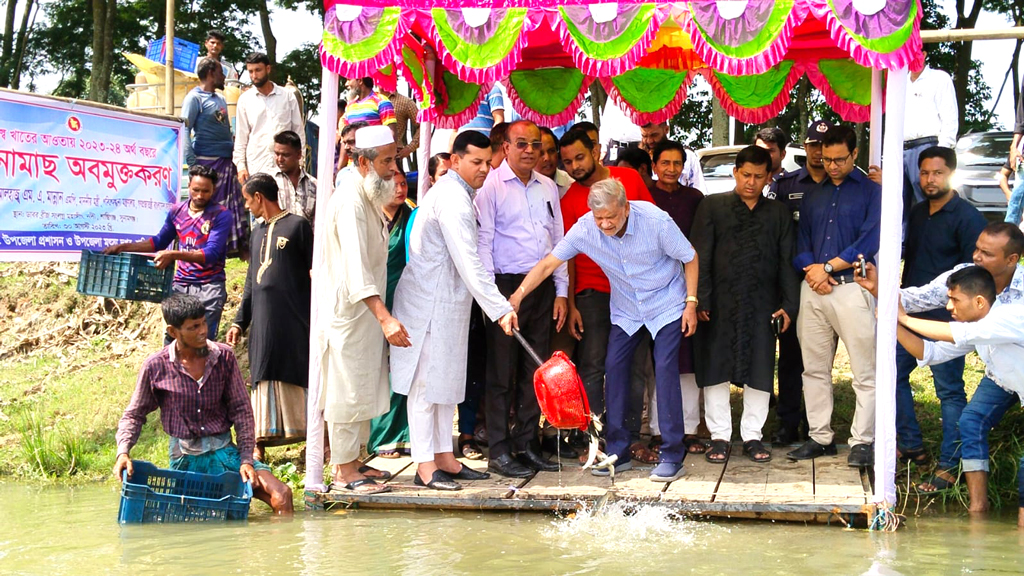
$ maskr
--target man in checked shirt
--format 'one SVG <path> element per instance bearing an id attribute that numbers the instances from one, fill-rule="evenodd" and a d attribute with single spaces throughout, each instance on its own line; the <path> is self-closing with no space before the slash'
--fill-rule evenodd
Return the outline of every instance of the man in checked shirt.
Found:
<path id="1" fill-rule="evenodd" d="M 120 481 L 125 470 L 131 478 L 133 468 L 129 453 L 137 441 L 149 413 L 160 408 L 162 428 L 171 436 L 169 455 L 171 469 L 209 474 L 217 474 L 237 470 L 244 481 L 251 482 L 254 496 L 270 505 L 276 514 L 292 514 L 292 490 L 275 477 L 266 465 L 253 461 L 254 437 L 254 418 L 249 397 L 234 355 L 229 346 L 208 340 L 203 303 L 195 296 L 175 294 L 162 302 L 162 313 L 173 342 L 144 361 L 131 401 L 119 423 L 116 438 L 118 455 L 113 470 Z M 232 441 L 231 426 L 235 429 L 238 447 Z"/>

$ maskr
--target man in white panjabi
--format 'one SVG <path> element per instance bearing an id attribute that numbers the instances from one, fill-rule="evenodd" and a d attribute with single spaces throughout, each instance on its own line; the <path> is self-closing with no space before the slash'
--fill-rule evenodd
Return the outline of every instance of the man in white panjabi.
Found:
<path id="1" fill-rule="evenodd" d="M 414 484 L 438 490 L 459 490 L 462 486 L 455 480 L 479 480 L 488 478 L 489 474 L 471 469 L 456 460 L 453 453 L 453 420 L 457 404 L 464 401 L 470 316 L 474 298 L 486 315 L 510 335 L 517 324 L 517 316 L 507 299 L 503 297 L 480 260 L 477 251 L 477 221 L 473 198 L 486 179 L 490 167 L 491 151 L 489 138 L 476 131 L 464 131 L 454 139 L 451 169 L 439 179 L 422 200 L 409 238 L 409 259 L 396 289 L 393 309 L 395 316 L 408 328 L 412 347 L 392 349 L 392 388 L 397 393 L 406 395 L 412 458 L 418 464 Z"/>
<path id="2" fill-rule="evenodd" d="M 368 438 L 371 419 L 384 413 L 389 409 L 388 346 L 405 347 L 411 345 L 408 334 L 400 322 L 389 314 L 382 298 L 385 294 L 388 232 L 383 217 L 382 207 L 394 199 L 395 187 L 392 178 L 396 170 L 396 146 L 390 128 L 382 126 L 360 128 L 356 134 L 357 169 L 345 178 L 330 199 L 328 205 L 324 268 L 320 276 L 321 289 L 317 290 L 319 317 L 315 319 L 323 387 L 320 401 L 328 431 L 335 488 L 366 494 L 385 492 L 389 488 L 374 482 L 391 477 L 388 473 L 361 465 L 359 460 L 360 446 Z"/>

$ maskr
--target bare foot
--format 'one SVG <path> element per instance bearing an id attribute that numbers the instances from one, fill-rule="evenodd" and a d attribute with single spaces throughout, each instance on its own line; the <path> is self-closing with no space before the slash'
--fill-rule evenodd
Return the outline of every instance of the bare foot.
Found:
<path id="1" fill-rule="evenodd" d="M 1018 528 L 1022 530 L 1024 530 L 1024 507 L 1020 507 L 1019 509 L 1018 520 Z"/>

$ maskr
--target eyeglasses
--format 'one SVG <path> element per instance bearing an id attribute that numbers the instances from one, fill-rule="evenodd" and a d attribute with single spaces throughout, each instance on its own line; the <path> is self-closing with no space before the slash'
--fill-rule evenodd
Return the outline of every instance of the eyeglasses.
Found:
<path id="1" fill-rule="evenodd" d="M 529 147 L 536 151 L 541 149 L 543 143 L 539 140 L 537 140 L 530 142 L 523 140 L 517 140 L 515 143 L 515 147 L 519 150 L 525 150 Z"/>
<path id="2" fill-rule="evenodd" d="M 826 166 L 832 164 L 839 166 L 844 165 L 850 158 L 853 154 L 848 154 L 848 155 L 841 157 L 834 158 L 824 157 L 821 158 L 822 164 Z"/>

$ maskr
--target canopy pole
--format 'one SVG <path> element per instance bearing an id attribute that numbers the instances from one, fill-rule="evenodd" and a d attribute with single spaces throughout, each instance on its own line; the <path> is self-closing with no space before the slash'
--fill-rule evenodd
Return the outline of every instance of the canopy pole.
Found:
<path id="1" fill-rule="evenodd" d="M 319 300 L 320 282 L 325 250 L 328 203 L 334 187 L 335 145 L 338 120 L 337 115 L 337 106 L 339 86 L 339 76 L 323 66 L 321 82 L 320 125 L 317 170 L 317 192 L 315 208 L 314 252 L 312 270 L 312 291 L 310 319 L 309 373 L 308 380 L 305 489 L 324 493 L 327 488 L 323 480 L 324 458 L 324 423 L 320 400 L 324 385 L 321 379 L 319 332 L 317 304 Z"/>
<path id="2" fill-rule="evenodd" d="M 166 0 L 165 9 L 166 10 L 165 17 L 166 22 L 165 29 L 165 114 L 173 116 L 175 107 L 174 88 L 174 34 L 175 0 Z"/>
<path id="3" fill-rule="evenodd" d="M 870 122 L 869 126 L 870 134 L 869 165 L 881 166 L 882 156 L 882 144 L 883 130 L 882 126 L 883 114 L 883 71 L 876 69 L 872 69 L 871 86 Z"/>
<path id="4" fill-rule="evenodd" d="M 417 152 L 417 165 L 418 169 L 417 182 L 417 203 L 421 202 L 431 185 L 428 166 L 431 155 L 431 145 L 434 129 L 433 121 L 425 121 L 420 123 L 421 145 Z M 430 86 L 435 84 L 436 54 L 429 46 L 425 46 L 424 55 L 424 72 L 430 80 Z"/>
<path id="5" fill-rule="evenodd" d="M 889 71 L 886 84 L 886 111 L 883 150 L 883 172 L 879 254 L 877 258 L 878 268 L 878 295 L 876 357 L 876 408 L 874 466 L 876 477 L 874 501 L 879 506 L 888 509 L 896 505 L 895 475 L 896 471 L 895 388 L 896 372 L 895 364 L 897 308 L 902 236 L 903 190 L 903 123 L 908 72 L 906 68 Z"/>

